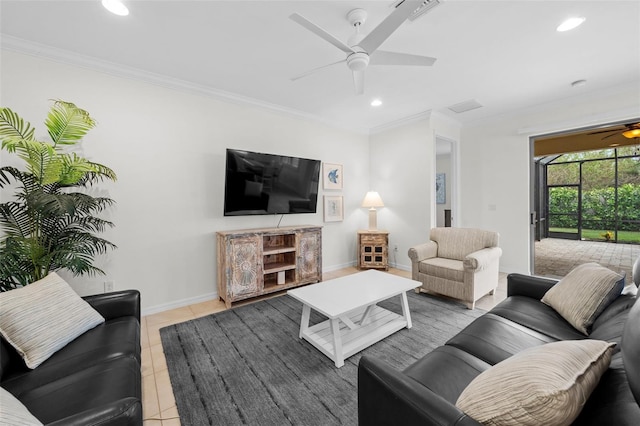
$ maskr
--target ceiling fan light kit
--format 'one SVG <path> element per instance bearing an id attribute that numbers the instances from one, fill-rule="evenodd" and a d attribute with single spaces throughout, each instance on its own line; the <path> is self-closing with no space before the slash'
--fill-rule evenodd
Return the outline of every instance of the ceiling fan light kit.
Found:
<path id="1" fill-rule="evenodd" d="M 622 133 L 623 136 L 629 139 L 638 138 L 640 138 L 640 128 L 634 128 L 636 129 L 631 129 L 626 131 Z"/>
<path id="2" fill-rule="evenodd" d="M 292 81 L 307 76 L 317 71 L 339 63 L 345 62 L 353 74 L 354 85 L 356 94 L 364 94 L 364 72 L 369 65 L 398 65 L 431 66 L 437 59 L 429 57 L 395 52 L 378 51 L 379 46 L 398 29 L 412 14 L 431 1 L 415 0 L 405 0 L 395 5 L 394 11 L 366 36 L 362 36 L 359 31 L 367 18 L 367 11 L 359 8 L 349 11 L 346 16 L 347 21 L 354 27 L 355 31 L 346 44 L 320 27 L 297 13 L 290 15 L 290 19 L 299 24 L 347 54 L 345 60 L 322 66 L 292 78 Z"/>

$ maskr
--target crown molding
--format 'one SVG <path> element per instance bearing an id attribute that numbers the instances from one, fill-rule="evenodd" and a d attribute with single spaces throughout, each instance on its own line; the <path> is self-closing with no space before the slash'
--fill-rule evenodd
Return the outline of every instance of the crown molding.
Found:
<path id="1" fill-rule="evenodd" d="M 6 50 L 41 58 L 64 64 L 83 68 L 104 73 L 112 76 L 140 81 L 162 87 L 205 96 L 222 101 L 246 106 L 250 106 L 277 113 L 322 124 L 330 127 L 337 128 L 361 134 L 368 134 L 370 129 L 352 126 L 339 122 L 333 122 L 318 116 L 253 98 L 221 90 L 211 87 L 131 67 L 43 44 L 3 34 L 0 38 L 0 47 Z"/>
<path id="2" fill-rule="evenodd" d="M 426 120 L 430 118 L 432 114 L 432 110 L 428 110 L 416 114 L 395 120 L 385 123 L 379 126 L 374 127 L 368 130 L 370 135 L 376 134 L 385 131 L 396 128 L 420 121 Z"/>
<path id="3" fill-rule="evenodd" d="M 462 126 L 462 123 L 454 118 L 451 117 L 439 111 L 432 111 L 431 117 L 435 118 L 440 121 L 444 122 L 452 126 L 454 126 L 461 130 Z"/>

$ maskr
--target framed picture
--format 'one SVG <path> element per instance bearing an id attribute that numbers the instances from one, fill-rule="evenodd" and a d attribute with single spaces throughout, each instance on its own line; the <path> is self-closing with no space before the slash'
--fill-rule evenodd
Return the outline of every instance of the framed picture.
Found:
<path id="1" fill-rule="evenodd" d="M 446 204 L 446 177 L 445 173 L 436 173 L 436 204 Z"/>
<path id="2" fill-rule="evenodd" d="M 343 196 L 324 196 L 324 222 L 337 222 L 343 220 L 344 213 L 343 202 Z"/>
<path id="3" fill-rule="evenodd" d="M 339 190 L 343 189 L 343 169 L 342 165 L 338 164 L 327 163 L 323 163 L 323 188 L 326 190 Z"/>

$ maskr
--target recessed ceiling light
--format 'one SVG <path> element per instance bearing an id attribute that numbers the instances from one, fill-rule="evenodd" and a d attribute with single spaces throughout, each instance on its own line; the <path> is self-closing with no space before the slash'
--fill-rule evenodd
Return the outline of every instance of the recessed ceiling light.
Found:
<path id="1" fill-rule="evenodd" d="M 119 0 L 102 0 L 102 5 L 109 11 L 114 14 L 121 16 L 128 16 L 129 12 L 128 8 Z"/>
<path id="2" fill-rule="evenodd" d="M 581 17 L 571 17 L 562 22 L 557 28 L 556 30 L 559 32 L 563 32 L 571 30 L 577 27 L 583 23 L 586 19 L 587 18 Z"/>
<path id="3" fill-rule="evenodd" d="M 380 106 L 382 105 L 382 101 L 379 99 L 376 99 L 372 100 L 370 105 L 374 107 Z"/>

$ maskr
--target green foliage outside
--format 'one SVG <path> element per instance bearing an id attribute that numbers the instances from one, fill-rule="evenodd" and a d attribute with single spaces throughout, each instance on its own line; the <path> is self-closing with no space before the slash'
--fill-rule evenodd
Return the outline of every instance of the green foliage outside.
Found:
<path id="1" fill-rule="evenodd" d="M 618 231 L 618 242 L 625 243 L 640 243 L 640 231 L 636 232 L 632 231 Z M 607 239 L 604 235 L 608 232 L 614 233 L 611 231 L 599 230 L 583 229 L 581 235 L 583 239 L 590 240 L 598 240 L 607 241 Z M 549 231 L 552 232 L 557 232 L 574 234 L 578 233 L 576 228 L 550 228 Z M 610 238 L 613 239 L 613 236 Z"/>
<path id="2" fill-rule="evenodd" d="M 0 291 L 5 291 L 29 284 L 46 276 L 49 272 L 64 268 L 76 275 L 105 273 L 93 265 L 94 257 L 116 246 L 95 234 L 113 226 L 112 223 L 97 216 L 115 202 L 106 197 L 94 197 L 88 194 L 88 188 L 105 179 L 115 181 L 117 176 L 110 168 L 87 160 L 68 149 L 76 145 L 96 123 L 87 112 L 68 102 L 54 101 L 45 122 L 51 142 L 36 141 L 34 128 L 9 108 L 0 108 L 0 134 L 1 148 L 16 155 L 24 163 L 22 168 L 7 166 L 0 167 L 0 188 L 15 188 L 14 199 L 0 204 Z"/>
<path id="3" fill-rule="evenodd" d="M 618 163 L 618 208 L 616 217 L 615 197 L 616 151 L 612 149 L 565 154 L 548 165 L 547 170 L 548 185 L 573 185 L 582 184 L 582 237 L 587 239 L 608 240 L 615 228 L 617 219 L 618 241 L 640 242 L 640 224 L 629 221 L 640 221 L 640 145 L 621 147 L 617 149 Z M 579 211 L 577 186 L 549 187 L 549 231 L 577 233 Z M 580 182 L 580 167 L 582 167 L 582 182 Z"/>
<path id="4" fill-rule="evenodd" d="M 614 230 L 616 220 L 615 191 L 613 187 L 599 189 L 594 189 L 582 192 L 582 215 L 583 229 L 601 229 Z M 553 216 L 549 227 L 572 228 L 577 227 L 578 200 L 578 193 L 577 188 L 567 187 L 549 188 L 549 214 L 562 214 L 571 213 L 571 215 Z M 632 184 L 624 184 L 618 188 L 618 216 L 620 220 L 618 224 L 618 230 L 635 231 L 640 231 L 638 223 L 629 223 L 625 221 L 640 221 L 640 185 Z"/>

